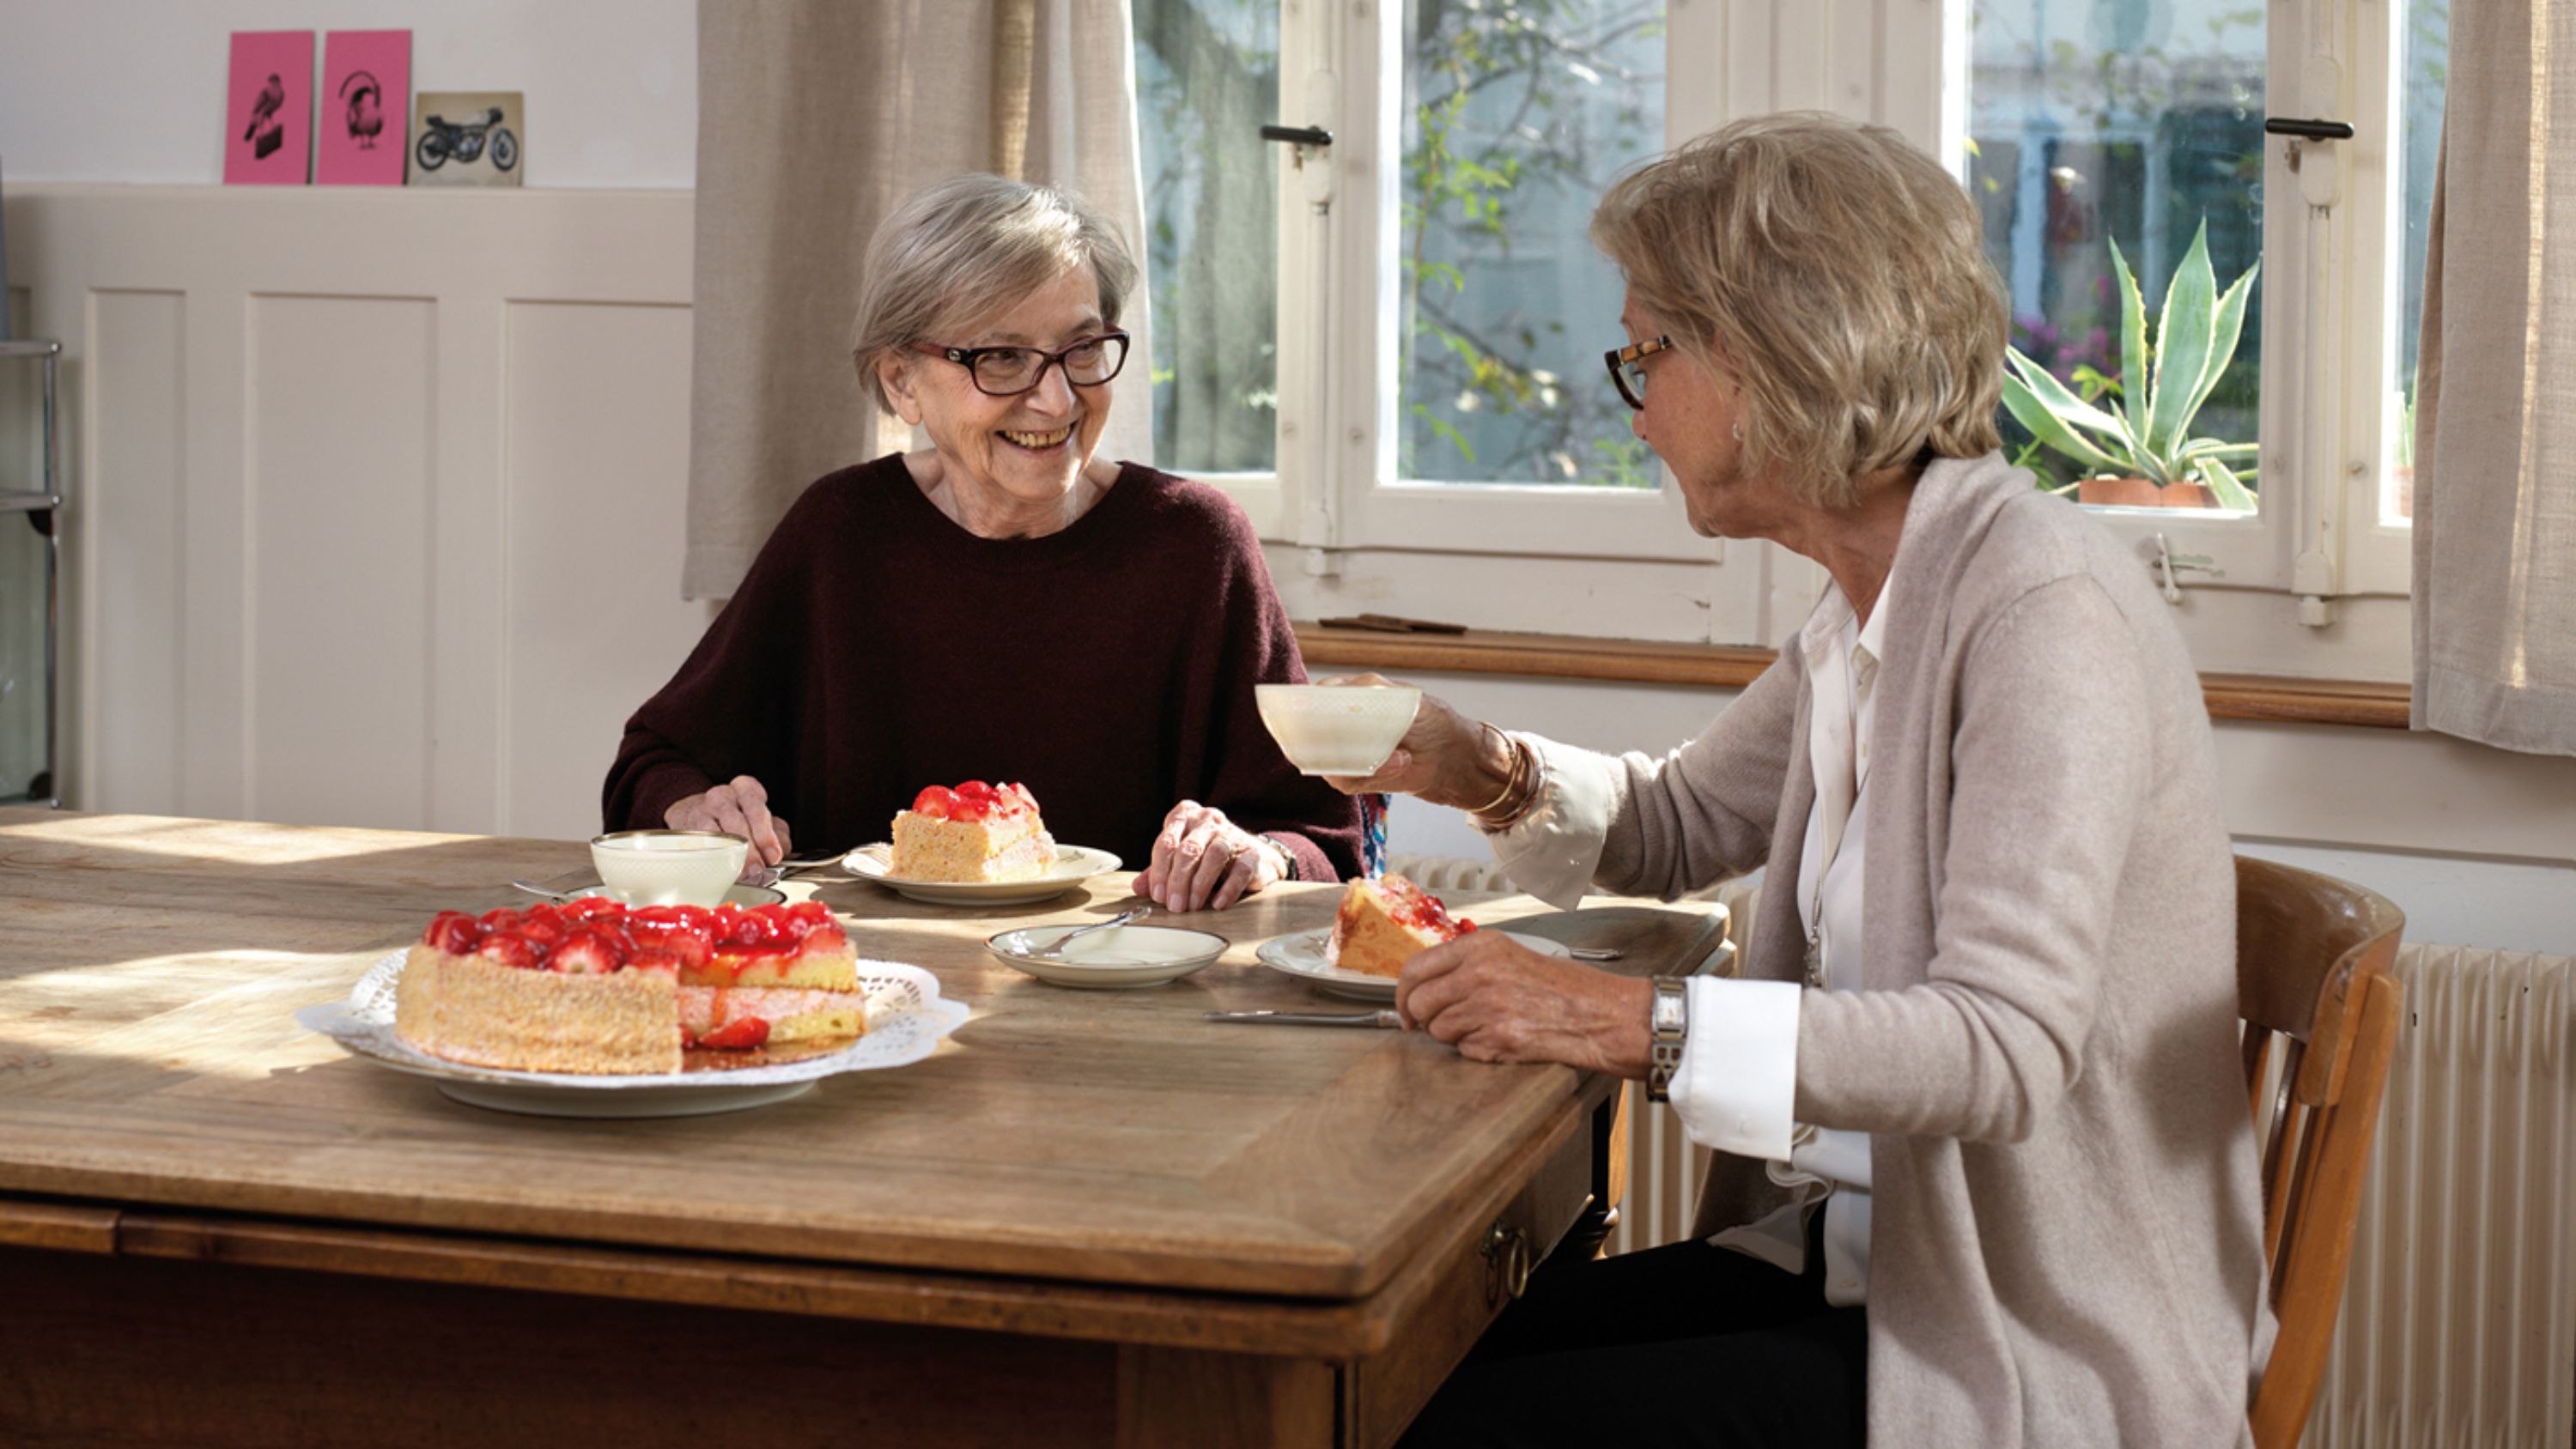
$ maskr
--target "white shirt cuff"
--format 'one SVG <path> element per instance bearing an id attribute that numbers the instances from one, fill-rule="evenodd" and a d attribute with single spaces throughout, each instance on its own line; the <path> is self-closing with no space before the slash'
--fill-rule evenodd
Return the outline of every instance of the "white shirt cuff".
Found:
<path id="1" fill-rule="evenodd" d="M 1513 884 L 1526 893 L 1559 909 L 1575 909 L 1598 869 L 1618 788 L 1620 767 L 1612 758 L 1522 732 L 1510 736 L 1530 746 L 1541 777 L 1532 806 L 1513 827 L 1490 836 L 1495 858 Z"/>
<path id="2" fill-rule="evenodd" d="M 1799 1006 L 1803 988 L 1797 983 L 1694 976 L 1685 983 L 1689 1032 L 1668 1096 L 1690 1139 L 1713 1149 L 1785 1164 L 1793 1152 L 1796 1050 Z"/>

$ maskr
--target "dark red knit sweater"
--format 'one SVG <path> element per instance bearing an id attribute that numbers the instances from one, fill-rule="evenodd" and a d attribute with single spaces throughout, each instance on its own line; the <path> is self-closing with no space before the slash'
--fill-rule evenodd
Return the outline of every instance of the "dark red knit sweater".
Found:
<path id="1" fill-rule="evenodd" d="M 658 827 L 669 804 L 741 773 L 761 779 L 802 856 L 888 838 L 891 819 L 925 786 L 975 779 L 1028 785 L 1058 841 L 1110 850 L 1141 870 L 1164 815 L 1181 798 L 1200 800 L 1289 847 L 1302 879 L 1333 880 L 1358 871 L 1360 830 L 1353 802 L 1289 766 L 1257 717 L 1253 684 L 1306 679 L 1298 651 L 1248 519 L 1222 491 L 1128 463 L 1106 495 L 1068 529 L 1037 539 L 983 540 L 948 519 L 922 492 L 896 455 L 821 478 L 790 508 L 733 598 L 671 681 L 633 715 L 604 786 L 607 828 Z"/>

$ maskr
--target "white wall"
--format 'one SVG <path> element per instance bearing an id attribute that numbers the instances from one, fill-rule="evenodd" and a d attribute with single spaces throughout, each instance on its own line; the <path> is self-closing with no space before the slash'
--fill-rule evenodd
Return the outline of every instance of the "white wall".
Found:
<path id="1" fill-rule="evenodd" d="M 220 182 L 228 39 L 235 30 L 410 29 L 413 90 L 515 90 L 525 93 L 527 185 L 549 187 L 691 187 L 695 178 L 696 32 L 693 0 L 0 0 L 0 175 L 7 181 Z"/>

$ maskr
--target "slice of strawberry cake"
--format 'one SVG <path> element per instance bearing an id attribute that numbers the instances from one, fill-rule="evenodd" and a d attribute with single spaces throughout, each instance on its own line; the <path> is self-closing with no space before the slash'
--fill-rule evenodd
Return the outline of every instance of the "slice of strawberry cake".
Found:
<path id="1" fill-rule="evenodd" d="M 894 816 L 888 874 L 897 879 L 934 882 L 997 882 L 1033 879 L 1046 874 L 1056 861 L 1056 844 L 1045 828 L 1035 799 L 1024 786 L 970 780 L 953 789 L 934 785 L 921 791 L 910 808 Z"/>
<path id="2" fill-rule="evenodd" d="M 1449 941 L 1478 928 L 1472 920 L 1451 917 L 1442 902 L 1402 875 L 1387 874 L 1376 880 L 1354 879 L 1348 885 L 1328 941 L 1328 957 L 1341 969 L 1390 978 L 1399 976 L 1406 960 L 1422 949 Z"/>
<path id="3" fill-rule="evenodd" d="M 741 908 L 633 907 L 599 898 L 472 915 L 442 911 L 409 951 L 396 990 L 396 1035 L 421 1051 L 461 1062 L 517 1070 L 610 1074 L 667 1073 L 681 1071 L 683 1048 L 734 1049 L 858 1037 L 868 1025 L 852 944 L 821 902 Z"/>

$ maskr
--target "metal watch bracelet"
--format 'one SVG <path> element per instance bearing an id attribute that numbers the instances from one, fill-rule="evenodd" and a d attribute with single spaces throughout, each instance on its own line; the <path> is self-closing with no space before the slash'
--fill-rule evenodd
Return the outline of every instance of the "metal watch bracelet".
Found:
<path id="1" fill-rule="evenodd" d="M 1652 977 L 1653 993 L 1649 1010 L 1650 1057 L 1646 1081 L 1648 1102 L 1667 1102 L 1672 1080 L 1678 1069 L 1687 1035 L 1687 996 L 1683 978 L 1669 976 Z"/>

